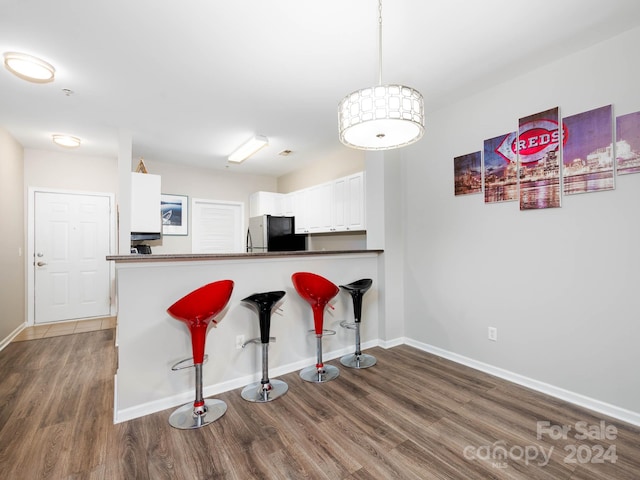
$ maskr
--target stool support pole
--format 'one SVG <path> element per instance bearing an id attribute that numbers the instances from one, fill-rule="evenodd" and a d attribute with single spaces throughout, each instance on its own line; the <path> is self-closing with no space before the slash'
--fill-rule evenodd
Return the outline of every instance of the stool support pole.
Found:
<path id="1" fill-rule="evenodd" d="M 194 414 L 201 413 L 198 409 L 203 407 L 205 403 L 204 401 L 203 392 L 202 369 L 203 363 L 193 365 L 195 368 L 195 393 L 194 410 Z"/>
<path id="2" fill-rule="evenodd" d="M 262 377 L 261 384 L 266 385 L 270 383 L 268 375 L 268 351 L 269 343 L 262 343 Z"/>
<path id="3" fill-rule="evenodd" d="M 316 368 L 317 368 L 319 372 L 324 369 L 324 367 L 322 355 L 322 335 L 316 335 L 317 351 L 317 359 Z"/>
<path id="4" fill-rule="evenodd" d="M 360 327 L 360 322 L 356 322 L 355 324 L 356 326 L 355 330 L 356 348 L 355 355 L 358 356 L 362 355 L 361 348 Z"/>

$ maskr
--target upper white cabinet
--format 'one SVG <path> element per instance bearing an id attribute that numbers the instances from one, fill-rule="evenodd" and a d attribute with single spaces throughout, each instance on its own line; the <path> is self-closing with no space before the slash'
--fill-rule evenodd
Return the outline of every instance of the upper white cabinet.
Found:
<path id="1" fill-rule="evenodd" d="M 250 196 L 250 216 L 265 214 L 295 216 L 295 231 L 300 234 L 311 233 L 325 233 L 355 231 L 362 231 L 366 229 L 365 220 L 365 182 L 364 171 L 287 194 L 280 194 L 272 192 L 256 192 Z"/>
<path id="2" fill-rule="evenodd" d="M 283 194 L 272 192 L 260 191 L 252 194 L 251 193 L 249 205 L 249 213 L 250 217 L 265 215 L 270 215 L 279 216 L 284 215 L 284 199 L 285 195 Z"/>
<path id="3" fill-rule="evenodd" d="M 321 233 L 333 231 L 333 183 L 329 182 L 312 187 L 308 189 L 307 208 L 306 213 L 309 233 Z"/>
<path id="4" fill-rule="evenodd" d="M 347 231 L 366 230 L 365 213 L 365 181 L 364 172 L 360 172 L 346 177 L 346 189 L 345 212 L 345 222 Z"/>
<path id="5" fill-rule="evenodd" d="M 150 233 L 160 233 L 162 228 L 161 213 L 161 176 L 150 174 L 131 172 L 131 232 Z"/>
<path id="6" fill-rule="evenodd" d="M 300 234 L 309 233 L 309 206 L 311 196 L 310 189 L 303 189 L 286 194 L 290 201 L 292 208 L 292 214 L 295 218 L 295 233 Z"/>
<path id="7" fill-rule="evenodd" d="M 331 204 L 332 212 L 330 232 L 340 232 L 365 230 L 365 209 L 364 186 L 364 171 L 359 173 L 338 179 L 332 182 L 332 202 Z"/>

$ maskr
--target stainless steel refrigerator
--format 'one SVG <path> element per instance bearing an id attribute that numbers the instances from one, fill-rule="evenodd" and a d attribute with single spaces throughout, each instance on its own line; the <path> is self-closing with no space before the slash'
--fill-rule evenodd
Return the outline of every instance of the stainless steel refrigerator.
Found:
<path id="1" fill-rule="evenodd" d="M 263 215 L 249 218 L 249 226 L 247 234 L 247 251 L 252 253 L 261 252 L 294 251 L 306 250 L 306 235 L 299 235 L 295 234 L 295 217 L 282 216 Z"/>

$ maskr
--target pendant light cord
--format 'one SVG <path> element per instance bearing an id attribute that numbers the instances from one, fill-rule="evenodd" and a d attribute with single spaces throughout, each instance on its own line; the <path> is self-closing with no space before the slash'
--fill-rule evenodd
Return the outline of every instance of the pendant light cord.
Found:
<path id="1" fill-rule="evenodd" d="M 379 39 L 378 46 L 378 56 L 379 64 L 378 81 L 378 85 L 382 85 L 382 0 L 379 0 L 378 5 L 379 14 L 378 21 L 378 35 Z"/>

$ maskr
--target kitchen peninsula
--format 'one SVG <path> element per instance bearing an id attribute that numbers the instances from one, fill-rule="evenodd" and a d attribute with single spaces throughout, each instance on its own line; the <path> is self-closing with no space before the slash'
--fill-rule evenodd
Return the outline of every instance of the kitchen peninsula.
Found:
<path id="1" fill-rule="evenodd" d="M 287 293 L 272 317 L 271 335 L 278 340 L 270 345 L 269 356 L 270 376 L 275 377 L 315 364 L 315 337 L 308 331 L 314 327 L 309 304 L 297 294 L 291 282 L 291 274 L 300 271 L 308 271 L 322 275 L 339 286 L 363 278 L 372 278 L 373 286 L 363 300 L 362 349 L 378 345 L 380 316 L 379 304 L 382 276 L 379 272 L 381 250 L 343 250 L 339 251 L 315 251 L 209 254 L 114 255 L 106 258 L 115 263 L 118 311 L 117 334 L 118 364 L 115 380 L 114 422 L 118 423 L 179 405 L 193 400 L 193 369 L 172 371 L 170 367 L 177 362 L 191 356 L 191 340 L 186 326 L 167 315 L 166 309 L 183 296 L 204 284 L 228 278 L 236 283 L 227 308 L 216 318 L 219 324 L 208 332 L 206 347 L 208 360 L 203 369 L 204 397 L 242 387 L 261 378 L 261 350 L 251 343 L 245 348 L 238 348 L 238 344 L 259 336 L 257 314 L 242 299 L 254 293 L 281 290 Z M 352 352 L 354 343 L 353 331 L 339 327 L 342 320 L 353 321 L 353 309 L 350 294 L 340 291 L 326 311 L 324 327 L 337 332 L 336 336 L 326 336 L 324 343 L 324 359 L 329 360 Z"/>

